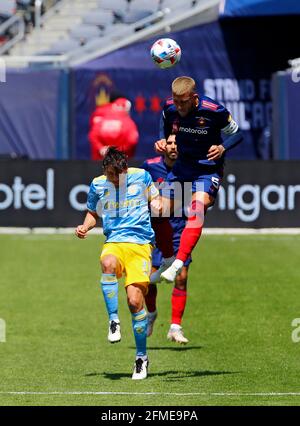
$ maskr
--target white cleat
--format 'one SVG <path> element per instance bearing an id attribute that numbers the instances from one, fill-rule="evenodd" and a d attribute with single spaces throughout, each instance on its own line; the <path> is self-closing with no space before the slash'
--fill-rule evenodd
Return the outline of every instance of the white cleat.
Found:
<path id="1" fill-rule="evenodd" d="M 147 317 L 148 321 L 147 326 L 147 337 L 151 336 L 153 332 L 154 323 L 157 317 L 157 311 L 153 312 L 148 312 Z"/>
<path id="2" fill-rule="evenodd" d="M 109 323 L 108 339 L 110 343 L 116 343 L 121 341 L 121 335 L 120 326 L 120 322 L 117 320 L 111 320 Z"/>
<path id="3" fill-rule="evenodd" d="M 173 264 L 161 274 L 161 282 L 172 283 L 175 281 L 177 275 L 180 273 L 181 269 L 177 269 Z"/>
<path id="4" fill-rule="evenodd" d="M 174 329 L 171 327 L 167 335 L 167 339 L 181 344 L 186 344 L 189 342 L 187 338 L 184 336 L 182 328 Z"/>
<path id="5" fill-rule="evenodd" d="M 164 282 L 171 283 L 175 281 L 177 275 L 180 274 L 182 268 L 184 264 L 184 262 L 179 259 L 176 259 L 169 268 L 164 271 L 161 275 L 161 281 Z"/>
<path id="6" fill-rule="evenodd" d="M 141 358 L 137 358 L 134 365 L 134 369 L 132 377 L 133 380 L 141 380 L 147 378 L 147 374 L 148 368 L 149 363 L 148 358 L 145 360 Z"/>
<path id="7" fill-rule="evenodd" d="M 158 270 L 154 272 L 150 275 L 150 284 L 155 284 L 159 282 L 160 282 L 161 274 L 169 268 L 169 266 L 171 266 L 175 259 L 175 256 L 173 256 L 169 258 L 163 258 L 162 262 Z"/>

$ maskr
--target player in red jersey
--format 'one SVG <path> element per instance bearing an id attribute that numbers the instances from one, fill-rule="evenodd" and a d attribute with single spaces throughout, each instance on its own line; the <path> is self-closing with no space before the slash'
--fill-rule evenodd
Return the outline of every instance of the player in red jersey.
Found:
<path id="1" fill-rule="evenodd" d="M 130 101 L 122 97 L 112 97 L 110 102 L 104 105 L 98 106 L 91 116 L 90 123 L 89 139 L 91 148 L 92 160 L 102 160 L 107 152 L 108 147 L 113 146 L 126 153 L 129 159 L 134 156 L 139 137 L 137 126 L 130 116 L 130 111 L 131 105 Z"/>

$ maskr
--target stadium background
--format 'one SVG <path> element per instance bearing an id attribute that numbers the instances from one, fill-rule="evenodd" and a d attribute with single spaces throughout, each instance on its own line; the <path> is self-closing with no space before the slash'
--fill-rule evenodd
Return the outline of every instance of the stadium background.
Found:
<path id="1" fill-rule="evenodd" d="M 47 214 L 47 209 L 36 207 L 17 206 L 12 196 L 14 179 L 19 176 L 24 184 L 43 180 L 49 164 L 31 166 L 31 160 L 61 160 L 50 164 L 58 170 L 65 167 L 61 161 L 90 160 L 90 149 L 88 140 L 89 120 L 97 102 L 105 102 L 112 90 L 123 92 L 132 101 L 132 117 L 138 126 L 140 137 L 133 165 L 140 165 L 145 158 L 153 156 L 153 143 L 157 137 L 162 103 L 170 94 L 170 86 L 173 79 L 180 75 L 192 75 L 199 83 L 199 91 L 226 105 L 244 132 L 245 141 L 227 155 L 234 163 L 235 185 L 250 185 L 247 192 L 244 187 L 240 201 L 249 212 L 254 208 L 257 191 L 252 187 L 272 185 L 267 192 L 267 205 L 259 209 L 259 217 L 249 221 L 243 219 L 234 213 L 237 208 L 226 205 L 220 212 L 211 213 L 206 226 L 233 227 L 239 226 L 270 227 L 297 227 L 297 219 L 293 219 L 299 200 L 298 191 L 299 173 L 296 165 L 291 171 L 289 163 L 278 163 L 271 160 L 297 160 L 300 156 L 298 140 L 299 127 L 297 98 L 300 93 L 300 85 L 292 80 L 292 70 L 284 71 L 289 65 L 288 61 L 299 54 L 296 31 L 300 10 L 294 2 L 257 2 L 248 0 L 241 8 L 238 2 L 230 1 L 220 4 L 219 19 L 167 34 L 181 45 L 183 53 L 181 62 L 175 67 L 166 71 L 158 70 L 150 59 L 149 50 L 157 35 L 76 66 L 66 66 L 33 62 L 26 67 L 18 68 L 6 67 L 6 83 L 0 83 L 0 151 L 1 159 L 0 208 L 3 213 L 0 219 L 0 226 L 74 226 L 76 220 L 61 221 L 63 206 L 68 207 L 74 218 L 76 211 L 65 198 L 64 203 L 56 204 L 51 215 Z M 100 174 L 94 164 L 86 163 L 76 184 L 87 185 L 93 173 Z M 62 181 L 55 182 L 54 197 L 58 199 L 60 190 L 64 195 L 72 183 L 69 175 Z M 293 186 L 293 200 L 288 201 L 288 178 Z M 76 174 L 77 163 L 71 163 L 67 165 L 71 173 Z M 252 167 L 237 160 L 253 160 Z M 289 34 L 277 28 L 289 28 Z M 226 190 L 228 183 L 225 178 L 223 184 Z M 268 167 L 262 160 L 269 160 Z M 4 61 L 10 55 L 3 55 Z M 66 185 L 64 190 L 58 189 Z"/>
<path id="2" fill-rule="evenodd" d="M 220 1 L 214 18 L 203 22 L 199 14 L 177 29 L 143 36 L 156 21 L 140 30 L 141 40 L 79 64 L 70 65 L 38 55 L 25 59 L 26 65 L 18 66 L 10 48 L 0 58 L 0 229 L 0 249 L 2 270 L 0 284 L 1 295 L 0 316 L 7 324 L 6 343 L 0 333 L 1 372 L 0 405 L 181 405 L 286 405 L 299 404 L 299 354 L 297 329 L 299 312 L 299 234 L 299 223 L 300 182 L 299 113 L 300 83 L 298 29 L 300 6 L 294 1 L 260 0 Z M 103 300 L 99 309 L 98 266 L 99 236 L 91 236 L 85 243 L 67 235 L 38 235 L 41 229 L 31 232 L 29 228 L 75 227 L 84 217 L 86 194 L 91 178 L 100 173 L 100 164 L 89 160 L 88 121 L 98 99 L 105 99 L 112 89 L 123 90 L 132 102 L 132 116 L 139 128 L 140 138 L 136 157 L 130 162 L 137 167 L 147 156 L 154 156 L 153 143 L 157 138 L 160 107 L 169 94 L 172 79 L 183 74 L 192 75 L 198 82 L 200 91 L 228 106 L 245 134 L 245 142 L 228 155 L 226 172 L 217 203 L 207 217 L 206 228 L 222 228 L 219 235 L 204 235 L 196 249 L 189 282 L 189 299 L 184 319 L 184 327 L 192 343 L 185 348 L 171 347 L 165 339 L 169 318 L 170 288 L 159 288 L 159 318 L 156 332 L 150 342 L 151 369 L 147 384 L 134 389 L 129 381 L 133 346 L 124 294 L 120 303 L 124 329 L 124 345 L 113 349 L 105 345 L 107 328 Z M 149 48 L 156 38 L 167 35 L 178 41 L 182 48 L 182 60 L 173 70 L 161 71 L 150 61 Z M 36 2 L 19 1 L 25 11 L 26 35 L 35 28 L 37 17 L 27 6 Z M 257 228 L 256 235 L 226 235 L 224 228 Z M 0 28 L 0 50 L 15 37 L 14 31 Z M 285 235 L 267 235 L 263 228 L 274 228 Z M 17 228 L 25 228 L 29 235 L 17 235 Z M 191 3 L 191 11 L 203 2 L 199 0 Z M 52 0 L 52 8 L 61 2 Z M 13 18 L 5 15 L 3 23 Z"/>

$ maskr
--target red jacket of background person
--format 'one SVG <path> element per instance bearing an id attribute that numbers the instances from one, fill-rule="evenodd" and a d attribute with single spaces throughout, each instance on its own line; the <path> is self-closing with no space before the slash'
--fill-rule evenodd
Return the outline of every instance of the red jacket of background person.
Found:
<path id="1" fill-rule="evenodd" d="M 91 116 L 90 121 L 90 130 L 88 135 L 91 148 L 92 160 L 102 160 L 108 147 L 113 146 L 125 152 L 129 158 L 134 156 L 139 137 L 138 129 L 135 123 L 132 119 L 129 114 L 131 107 L 130 101 L 124 98 L 119 98 L 111 102 L 97 107 Z"/>

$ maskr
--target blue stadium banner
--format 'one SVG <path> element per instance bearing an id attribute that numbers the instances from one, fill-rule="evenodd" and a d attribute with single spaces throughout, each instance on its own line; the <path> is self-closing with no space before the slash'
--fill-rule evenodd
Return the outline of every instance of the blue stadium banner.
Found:
<path id="1" fill-rule="evenodd" d="M 7 69 L 6 82 L 0 85 L 0 156 L 15 157 L 21 157 L 40 160 L 61 158 L 67 160 L 69 153 L 69 131 L 68 127 L 69 113 L 69 96 L 68 89 L 69 81 L 68 72 L 61 70 L 40 70 L 23 68 L 17 70 Z"/>
<path id="2" fill-rule="evenodd" d="M 274 158 L 283 160 L 300 159 L 300 146 L 299 142 L 300 128 L 300 122 L 299 118 L 300 114 L 300 106 L 299 102 L 300 96 L 300 66 L 292 71 L 284 72 L 284 71 L 274 74 L 272 82 L 273 112 L 273 134 Z"/>
<path id="3" fill-rule="evenodd" d="M 17 160 L 13 161 L 1 160 L 0 165 L 0 226 L 39 227 L 74 227 L 82 222 L 86 209 L 86 201 L 90 183 L 95 176 L 99 176 L 102 172 L 100 163 L 88 161 L 27 161 Z M 299 227 L 300 195 L 300 162 L 294 161 L 227 161 L 226 172 L 215 205 L 207 214 L 205 227 L 213 227 L 263 228 L 268 227 Z M 132 166 L 140 166 L 136 163 L 131 163 Z"/>
<path id="4" fill-rule="evenodd" d="M 300 3 L 296 0 L 283 0 L 285 1 L 276 0 L 221 0 L 219 8 L 221 17 L 235 17 L 262 16 L 294 14 L 300 14 Z"/>

